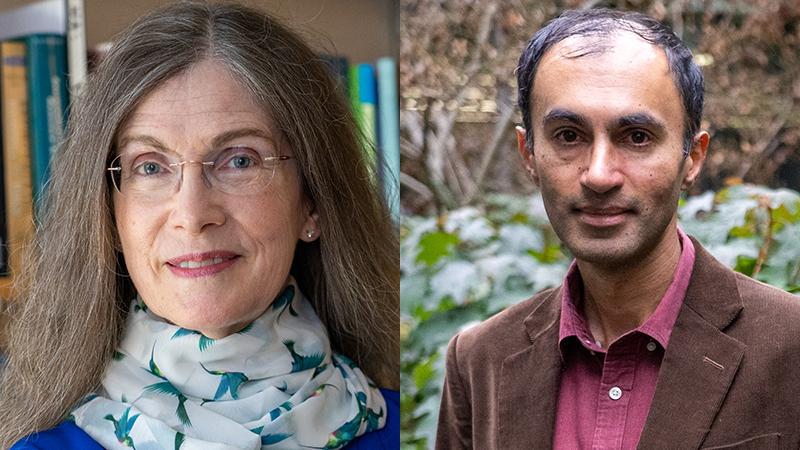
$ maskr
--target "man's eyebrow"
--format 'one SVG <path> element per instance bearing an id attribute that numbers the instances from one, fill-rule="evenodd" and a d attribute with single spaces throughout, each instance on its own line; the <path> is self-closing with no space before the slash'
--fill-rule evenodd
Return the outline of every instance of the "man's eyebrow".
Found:
<path id="1" fill-rule="evenodd" d="M 662 132 L 666 130 L 666 126 L 664 123 L 648 113 L 644 112 L 637 112 L 639 113 L 628 114 L 617 119 L 615 124 L 617 128 L 624 128 L 634 126 L 644 126 L 654 128 Z"/>
<path id="2" fill-rule="evenodd" d="M 562 121 L 570 122 L 580 127 L 584 128 L 588 127 L 589 121 L 583 116 L 577 113 L 568 110 L 556 108 L 552 110 L 545 115 L 542 121 L 543 125 L 546 125 L 551 122 Z"/>
<path id="3" fill-rule="evenodd" d="M 226 131 L 216 136 L 212 141 L 212 148 L 215 149 L 234 139 L 251 136 L 260 138 L 268 141 L 273 144 L 275 143 L 272 134 L 258 128 L 240 128 Z M 161 152 L 177 154 L 175 150 L 171 149 L 155 137 L 148 135 L 129 135 L 122 138 L 117 147 L 121 149 L 132 143 L 140 143 L 152 147 Z"/>

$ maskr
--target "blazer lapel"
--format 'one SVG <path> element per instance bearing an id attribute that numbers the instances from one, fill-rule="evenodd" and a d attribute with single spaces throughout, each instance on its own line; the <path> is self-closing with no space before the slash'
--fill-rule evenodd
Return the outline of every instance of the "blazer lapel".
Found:
<path id="1" fill-rule="evenodd" d="M 557 398 L 562 368 L 562 363 L 558 347 L 561 288 L 552 291 L 525 320 L 524 325 L 531 340 L 531 346 L 505 359 L 502 365 L 499 383 L 498 409 L 499 413 L 499 425 L 497 441 L 498 449 L 552 448 Z"/>
<path id="2" fill-rule="evenodd" d="M 718 262 L 694 240 L 696 255 L 692 276 L 683 305 L 671 335 L 661 368 L 649 414 L 639 442 L 638 448 L 698 448 L 702 443 L 727 394 L 742 359 L 746 345 L 722 332 L 736 319 L 742 308 L 742 304 L 733 273 Z"/>

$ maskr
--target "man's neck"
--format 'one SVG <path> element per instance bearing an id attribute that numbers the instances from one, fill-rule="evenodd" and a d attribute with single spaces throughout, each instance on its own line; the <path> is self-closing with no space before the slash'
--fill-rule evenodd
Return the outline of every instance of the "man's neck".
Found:
<path id="1" fill-rule="evenodd" d="M 594 338 L 605 348 L 619 337 L 643 324 L 654 312 L 671 283 L 680 258 L 681 246 L 677 233 L 674 221 L 667 228 L 655 248 L 641 261 L 623 268 L 602 266 L 577 260 L 583 282 L 584 294 L 584 314 Z"/>

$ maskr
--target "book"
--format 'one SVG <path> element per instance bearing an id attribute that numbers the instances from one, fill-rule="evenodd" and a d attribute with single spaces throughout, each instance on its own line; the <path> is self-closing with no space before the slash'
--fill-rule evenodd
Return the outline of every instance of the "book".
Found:
<path id="1" fill-rule="evenodd" d="M 66 14 L 67 32 L 69 83 L 70 92 L 73 96 L 77 96 L 80 92 L 86 79 L 88 67 L 87 56 L 86 30 L 84 10 L 84 0 L 66 0 L 67 10 Z M 59 0 L 63 3 L 65 0 Z"/>
<path id="2" fill-rule="evenodd" d="M 0 83 L 0 277 L 4 276 L 10 272 L 8 265 L 8 254 L 7 250 L 8 232 L 6 222 L 5 181 L 3 166 L 3 134 L 2 119 L 3 115 L 2 94 L 2 83 Z M 1 62 L 2 55 L 0 55 Z"/>
<path id="3" fill-rule="evenodd" d="M 0 40 L 5 40 L 22 37 L 26 35 L 41 33 L 66 34 L 66 9 L 64 5 L 64 0 L 40 0 L 15 8 L 0 15 Z"/>
<path id="4" fill-rule="evenodd" d="M 359 71 L 357 65 L 351 65 L 348 69 L 348 77 L 347 90 L 354 119 L 360 129 L 362 120 L 359 92 Z"/>
<path id="5" fill-rule="evenodd" d="M 27 71 L 29 102 L 29 114 L 31 150 L 32 185 L 35 205 L 40 197 L 48 178 L 50 161 L 63 137 L 68 105 L 66 40 L 63 35 L 52 35 L 46 34 L 26 36 L 25 41 L 27 48 Z"/>
<path id="6" fill-rule="evenodd" d="M 0 280 L 0 297 L 7 299 L 12 297 L 13 278 L 22 268 L 22 259 L 26 243 L 33 233 L 33 203 L 31 181 L 30 143 L 28 129 L 28 93 L 26 77 L 26 46 L 24 41 L 15 40 L 0 42 L 0 85 L 2 108 L 3 166 L 6 209 L 6 220 L 8 235 L 5 248 L 8 260 L 8 270 Z"/>
<path id="7" fill-rule="evenodd" d="M 400 149 L 399 116 L 398 82 L 396 61 L 390 57 L 385 57 L 377 60 L 376 64 L 378 83 L 378 108 L 379 152 L 382 163 L 379 167 L 379 176 L 384 188 L 384 194 L 393 217 L 395 221 L 399 221 L 399 207 Z"/>
<path id="8" fill-rule="evenodd" d="M 342 93 L 349 97 L 348 90 L 349 92 L 348 80 L 349 64 L 347 58 L 343 56 L 340 56 L 323 54 L 320 57 L 324 63 L 328 66 L 333 76 L 333 79 Z"/>
<path id="9" fill-rule="evenodd" d="M 360 112 L 360 126 L 365 139 L 364 146 L 368 159 L 368 163 L 373 170 L 377 172 L 378 166 L 376 151 L 377 143 L 377 87 L 374 67 L 370 64 L 366 63 L 362 63 L 357 66 L 358 72 L 358 93 Z"/>

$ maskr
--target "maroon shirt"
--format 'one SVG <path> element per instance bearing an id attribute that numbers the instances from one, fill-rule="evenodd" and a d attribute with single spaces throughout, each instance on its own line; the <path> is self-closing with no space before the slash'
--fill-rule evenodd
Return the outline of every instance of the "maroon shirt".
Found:
<path id="1" fill-rule="evenodd" d="M 672 282 L 652 315 L 639 327 L 621 336 L 605 349 L 600 347 L 592 336 L 583 312 L 582 280 L 577 265 L 573 262 L 564 281 L 559 338 L 559 345 L 564 367 L 558 396 L 553 449 L 635 449 L 646 421 L 655 389 L 661 362 L 688 286 L 695 257 L 694 247 L 687 235 L 678 228 L 682 250 Z"/>

